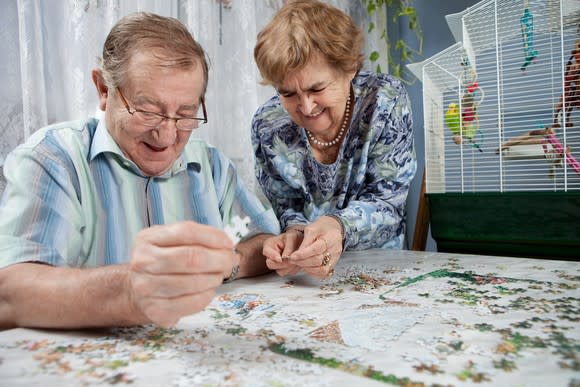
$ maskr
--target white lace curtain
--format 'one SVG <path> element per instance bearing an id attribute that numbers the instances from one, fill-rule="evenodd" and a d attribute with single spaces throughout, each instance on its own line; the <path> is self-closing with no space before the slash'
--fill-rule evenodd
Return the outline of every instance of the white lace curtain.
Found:
<path id="1" fill-rule="evenodd" d="M 257 33 L 285 0 L 58 0 L 52 1 L 30 0 L 2 0 L 0 6 L 0 38 L 2 42 L 0 68 L 0 114 L 0 169 L 7 153 L 40 127 L 61 121 L 78 119 L 99 114 L 95 89 L 89 75 L 95 65 L 108 31 L 120 17 L 135 11 L 146 11 L 176 17 L 186 24 L 208 53 L 210 61 L 210 79 L 206 97 L 209 122 L 194 134 L 217 146 L 235 161 L 243 177 L 249 184 L 253 184 L 253 158 L 250 141 L 250 121 L 255 109 L 273 93 L 272 88 L 259 86 L 260 77 L 253 60 L 253 49 Z M 326 0 L 334 5 L 350 13 L 366 32 L 369 22 L 362 0 Z M 367 37 L 367 54 L 381 45 L 377 36 Z M 0 192 L 3 187 L 0 177 Z"/>

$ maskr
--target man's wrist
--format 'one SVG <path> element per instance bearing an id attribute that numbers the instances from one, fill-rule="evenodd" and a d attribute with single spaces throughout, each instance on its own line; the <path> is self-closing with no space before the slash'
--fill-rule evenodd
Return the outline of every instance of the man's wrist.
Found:
<path id="1" fill-rule="evenodd" d="M 226 283 L 234 281 L 237 277 L 239 272 L 240 266 L 241 265 L 237 264 L 235 265 L 234 265 L 230 274 L 229 277 L 225 278 L 224 277 L 223 283 Z"/>
<path id="2" fill-rule="evenodd" d="M 223 283 L 231 282 L 237 279 L 239 273 L 241 261 L 241 254 L 239 250 L 238 249 L 234 249 L 234 251 L 238 257 L 237 263 L 234 264 L 230 273 L 228 277 L 223 278 Z"/>

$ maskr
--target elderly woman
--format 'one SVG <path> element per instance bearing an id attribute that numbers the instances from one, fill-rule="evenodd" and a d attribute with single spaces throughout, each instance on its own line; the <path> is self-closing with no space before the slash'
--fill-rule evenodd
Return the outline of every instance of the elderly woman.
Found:
<path id="1" fill-rule="evenodd" d="M 264 84 L 272 85 L 278 93 L 257 109 L 252 121 L 252 141 L 256 159 L 256 176 L 266 196 L 271 202 L 280 221 L 283 233 L 266 241 L 263 250 L 269 268 L 284 276 L 301 270 L 318 278 L 330 276 L 343 251 L 374 248 L 399 249 L 403 247 L 405 231 L 405 206 L 409 185 L 417 169 L 413 146 L 411 109 L 407 93 L 400 81 L 388 75 L 362 71 L 362 33 L 349 16 L 338 9 L 318 1 L 305 0 L 288 2 L 258 35 L 254 56 Z"/>

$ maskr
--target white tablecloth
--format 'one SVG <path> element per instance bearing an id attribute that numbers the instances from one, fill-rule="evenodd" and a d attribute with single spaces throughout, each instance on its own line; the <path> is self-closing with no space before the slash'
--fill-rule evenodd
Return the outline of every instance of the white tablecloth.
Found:
<path id="1" fill-rule="evenodd" d="M 46 386 L 130 384 L 134 386 L 285 386 L 353 386 L 416 383 L 412 385 L 580 386 L 580 325 L 580 264 L 575 262 L 398 251 L 371 250 L 343 255 L 332 279 L 320 281 L 301 275 L 283 278 L 273 274 L 223 285 L 213 303 L 202 312 L 181 320 L 175 329 L 162 329 L 151 326 L 120 329 L 69 332 L 17 329 L 0 332 L 0 386 L 39 385 Z"/>

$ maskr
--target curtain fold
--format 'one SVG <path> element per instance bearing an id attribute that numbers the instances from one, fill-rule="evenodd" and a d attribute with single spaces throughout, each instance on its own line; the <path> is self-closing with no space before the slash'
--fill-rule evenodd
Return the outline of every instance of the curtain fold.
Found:
<path id="1" fill-rule="evenodd" d="M 91 70 L 97 66 L 97 59 L 107 34 L 116 21 L 126 14 L 137 11 L 145 11 L 176 17 L 186 24 L 195 37 L 207 51 L 210 64 L 210 76 L 207 96 L 208 122 L 192 134 L 217 146 L 234 160 L 244 180 L 254 187 L 253 157 L 250 140 L 250 125 L 252 116 L 257 107 L 273 94 L 273 89 L 260 85 L 260 76 L 253 59 L 253 49 L 257 33 L 268 21 L 285 0 L 73 0 L 51 1 L 29 0 L 2 0 L 0 7 L 0 40 L 4 42 L 0 67 L 0 80 L 4 86 L 0 92 L 0 168 L 7 153 L 42 126 L 57 122 L 99 115 L 96 92 L 91 79 Z M 369 21 L 361 0 L 327 0 L 332 4 L 350 13 L 366 32 Z M 366 51 L 376 48 L 378 36 L 367 36 Z"/>

